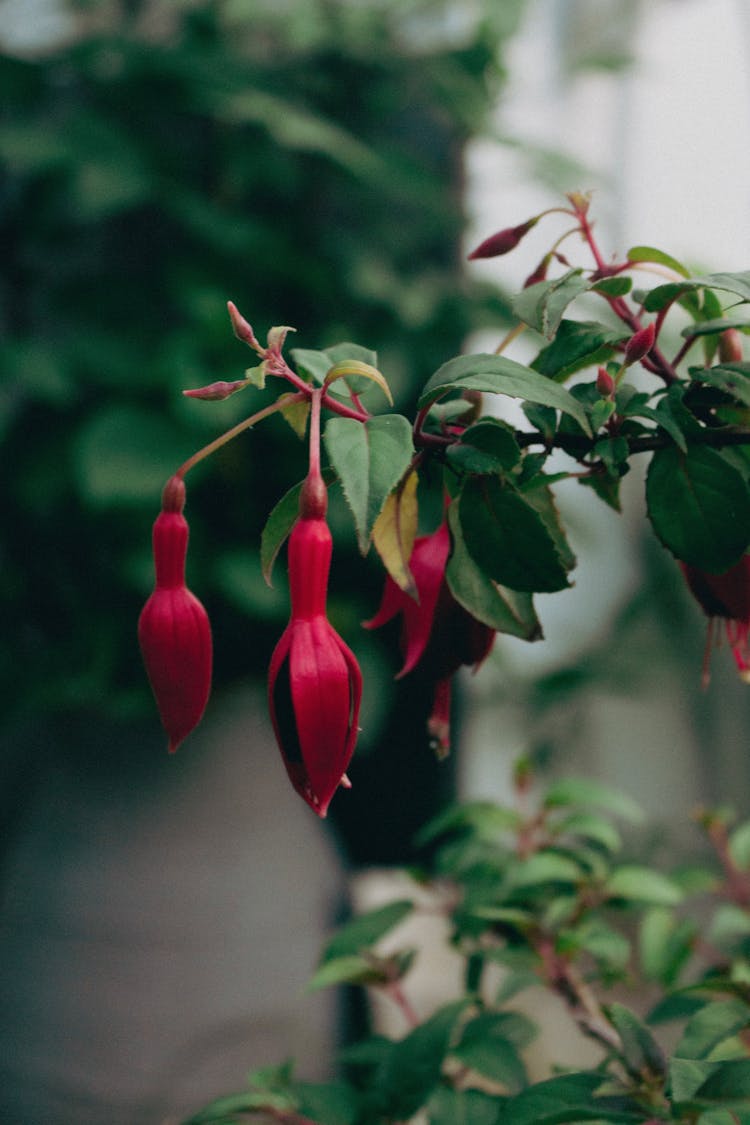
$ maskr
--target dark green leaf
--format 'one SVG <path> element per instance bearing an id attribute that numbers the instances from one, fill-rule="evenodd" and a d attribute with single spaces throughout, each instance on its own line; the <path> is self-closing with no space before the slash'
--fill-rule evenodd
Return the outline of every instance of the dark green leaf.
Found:
<path id="1" fill-rule="evenodd" d="M 553 341 L 539 352 L 530 366 L 542 374 L 559 382 L 563 382 L 571 375 L 582 368 L 603 362 L 613 354 L 615 345 L 627 337 L 627 332 L 610 328 L 597 322 L 582 322 L 563 319 Z"/>
<path id="2" fill-rule="evenodd" d="M 491 354 L 479 354 L 455 358 L 442 365 L 425 386 L 419 400 L 419 408 L 427 406 L 437 398 L 450 391 L 471 389 L 487 393 L 504 394 L 561 410 L 576 419 L 585 432 L 591 434 L 585 410 L 567 390 L 528 367 L 502 356 Z"/>
<path id="3" fill-rule="evenodd" d="M 704 288 L 730 292 L 740 297 L 742 301 L 750 301 L 750 271 L 735 273 L 719 273 L 687 279 L 682 282 L 669 283 L 654 288 L 645 297 L 644 306 L 647 311 L 658 311 L 683 293 Z"/>
<path id="4" fill-rule="evenodd" d="M 697 1101 L 701 1101 L 744 1106 L 750 1108 L 750 1059 L 734 1059 L 716 1064 L 712 1072 L 693 1094 Z"/>
<path id="5" fill-rule="evenodd" d="M 451 1050 L 451 1055 L 470 1068 L 491 1079 L 502 1084 L 511 1092 L 516 1092 L 527 1084 L 526 1070 L 518 1051 L 518 1045 L 508 1037 L 508 1013 L 484 1013 L 465 1024 L 459 1044 Z"/>
<path id="6" fill-rule="evenodd" d="M 625 1098 L 617 1097 L 596 1098 L 595 1093 L 602 1083 L 602 1075 L 595 1073 L 575 1073 L 558 1076 L 535 1084 L 509 1100 L 504 1109 L 501 1125 L 558 1125 L 594 1121 L 619 1122 L 642 1121 L 644 1117 L 643 1111 Z"/>
<path id="7" fill-rule="evenodd" d="M 368 549 L 373 526 L 389 495 L 409 466 L 413 452 L 411 424 L 401 415 L 381 415 L 369 419 L 363 424 L 349 418 L 335 417 L 328 420 L 324 436 L 327 454 L 342 484 L 345 495 L 354 516 L 360 550 L 364 554 Z"/>
<path id="8" fill-rule="evenodd" d="M 290 489 L 273 508 L 267 519 L 261 535 L 260 557 L 262 573 L 267 584 L 271 586 L 274 563 L 283 544 L 290 532 L 299 515 L 299 496 L 304 482 L 299 482 Z M 329 468 L 325 468 L 322 475 L 327 485 L 335 478 L 335 473 Z"/>
<path id="9" fill-rule="evenodd" d="M 440 1080 L 443 1062 L 449 1050 L 457 1021 L 469 1001 L 462 999 L 441 1008 L 404 1038 L 394 1044 L 375 1078 L 372 1091 L 372 1102 L 377 1112 L 389 1118 L 404 1120 L 414 1115 L 429 1097 Z"/>
<path id="10" fill-rule="evenodd" d="M 350 1125 L 358 1115 L 360 1100 L 355 1089 L 346 1082 L 315 1083 L 294 1082 L 293 1089 L 298 1101 L 298 1113 L 308 1120 L 326 1125 Z"/>
<path id="11" fill-rule="evenodd" d="M 722 364 L 709 368 L 690 367 L 689 371 L 691 376 L 695 381 L 719 388 L 737 402 L 750 406 L 750 363 L 743 362 Z"/>
<path id="12" fill-rule="evenodd" d="M 631 291 L 633 283 L 631 278 L 621 275 L 601 279 L 592 284 L 591 291 L 604 294 L 610 297 L 620 297 L 625 295 Z"/>
<path id="13" fill-rule="evenodd" d="M 475 477 L 466 482 L 459 501 L 460 524 L 466 547 L 474 561 L 493 581 L 512 589 L 528 592 L 550 592 L 568 587 L 566 570 L 553 539 L 536 509 L 513 488 L 504 484 L 497 477 Z"/>
<path id="14" fill-rule="evenodd" d="M 461 436 L 460 441 L 448 448 L 448 458 L 465 471 L 476 473 L 486 473 L 510 470 L 521 460 L 521 452 L 511 427 L 498 419 L 486 418 L 467 428 Z"/>
<path id="15" fill-rule="evenodd" d="M 719 333 L 731 328 L 736 328 L 746 333 L 750 332 L 750 323 L 746 314 L 741 317 L 723 316 L 716 319 L 705 320 L 685 327 L 680 334 L 685 337 L 708 335 Z"/>
<path id="16" fill-rule="evenodd" d="M 651 1033 L 642 1022 L 630 1009 L 619 1003 L 613 1003 L 607 1007 L 607 1013 L 621 1040 L 623 1058 L 628 1069 L 631 1073 L 639 1075 L 661 1075 L 665 1073 L 666 1065 L 662 1051 Z"/>
<path id="17" fill-rule="evenodd" d="M 678 558 L 698 568 L 715 573 L 723 572 L 737 562 L 750 542 L 750 491 L 744 477 L 716 451 L 707 447 L 694 446 L 685 455 L 675 447 L 656 450 L 648 472 L 646 492 L 649 516 L 658 538 Z"/>
<path id="18" fill-rule="evenodd" d="M 513 302 L 513 312 L 515 316 L 546 337 L 550 339 L 556 334 L 566 308 L 572 301 L 590 288 L 590 282 L 583 277 L 581 269 L 571 269 L 560 277 L 549 281 L 543 281 L 529 286 L 516 296 Z"/>
<path id="19" fill-rule="evenodd" d="M 439 1085 L 431 1096 L 426 1108 L 428 1125 L 500 1125 L 500 1117 L 505 1099 L 496 1095 L 491 1095 L 476 1089 L 466 1089 L 458 1090 L 446 1085 Z"/>
<path id="20" fill-rule="evenodd" d="M 464 543 L 457 505 L 453 503 L 449 509 L 448 516 L 452 539 L 452 550 L 446 569 L 446 579 L 451 592 L 458 603 L 482 623 L 500 632 L 529 640 L 541 639 L 541 628 L 535 612 L 531 595 L 500 586 L 494 582 L 482 571 L 469 554 Z"/>

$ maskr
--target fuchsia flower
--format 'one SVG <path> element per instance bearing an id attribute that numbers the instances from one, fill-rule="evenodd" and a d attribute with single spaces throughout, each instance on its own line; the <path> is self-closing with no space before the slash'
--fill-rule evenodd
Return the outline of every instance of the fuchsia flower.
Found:
<path id="1" fill-rule="evenodd" d="M 455 600 L 444 576 L 450 550 L 450 533 L 445 520 L 433 534 L 416 539 L 410 560 L 410 567 L 417 588 L 418 602 L 407 594 L 388 575 L 380 608 L 374 617 L 364 624 L 366 628 L 378 628 L 402 613 L 402 648 L 404 664 L 397 677 L 402 678 L 420 664 L 436 683 L 433 710 L 428 722 L 428 732 L 435 742 L 440 757 L 448 753 L 450 744 L 450 716 L 451 678 L 462 664 L 479 668 L 492 647 L 496 632 L 476 619 Z"/>
<path id="2" fill-rule="evenodd" d="M 726 634 L 741 678 L 750 684 L 750 648 L 748 642 L 750 631 L 750 554 L 745 554 L 734 566 L 719 574 L 711 574 L 684 563 L 679 563 L 692 593 L 709 618 L 707 644 L 703 672 L 704 687 L 709 678 L 708 662 L 715 633 L 715 623 L 718 618 L 724 618 Z"/>
<path id="3" fill-rule="evenodd" d="M 300 496 L 300 515 L 289 536 L 288 557 L 292 616 L 274 651 L 270 664 L 268 692 L 270 715 L 287 773 L 294 788 L 320 817 L 324 817 L 338 785 L 349 786 L 345 772 L 352 756 L 358 731 L 358 721 L 362 690 L 362 676 L 355 656 L 326 619 L 327 588 L 333 541 L 326 521 L 327 493 L 319 472 L 311 471 Z"/>
<path id="4" fill-rule="evenodd" d="M 210 693 L 212 662 L 212 643 L 210 626 L 205 608 L 185 585 L 185 564 L 189 530 L 182 512 L 185 500 L 185 484 L 180 477 L 174 476 L 167 482 L 162 495 L 162 509 L 153 526 L 153 551 L 156 575 L 155 588 L 142 610 L 138 624 L 139 645 L 164 727 L 169 737 L 168 749 L 172 753 L 201 720 Z"/>

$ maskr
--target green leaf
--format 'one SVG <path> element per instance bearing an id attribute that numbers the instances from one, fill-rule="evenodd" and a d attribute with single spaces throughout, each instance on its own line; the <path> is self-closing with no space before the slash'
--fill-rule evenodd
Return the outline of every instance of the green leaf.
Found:
<path id="1" fill-rule="evenodd" d="M 720 389 L 736 401 L 750 407 L 750 362 L 720 364 L 710 368 L 691 367 L 688 371 L 694 380 Z"/>
<path id="2" fill-rule="evenodd" d="M 671 879 L 659 872 L 646 867 L 627 865 L 615 869 L 605 882 L 603 889 L 610 898 L 668 906 L 675 905 L 683 899 L 682 891 Z"/>
<path id="3" fill-rule="evenodd" d="M 271 511 L 261 534 L 260 559 L 263 576 L 268 586 L 272 586 L 272 573 L 277 556 L 299 515 L 299 497 L 304 481 L 296 484 L 284 494 Z M 335 478 L 335 473 L 329 468 L 325 468 L 322 473 L 325 483 L 330 484 Z"/>
<path id="4" fill-rule="evenodd" d="M 516 810 L 503 807 L 487 801 L 473 801 L 450 807 L 439 814 L 422 827 L 415 838 L 416 847 L 422 847 L 445 834 L 470 831 L 481 839 L 495 841 L 507 831 L 515 831 L 519 826 L 522 818 Z"/>
<path id="5" fill-rule="evenodd" d="M 356 954 L 372 946 L 407 916 L 413 909 L 413 903 L 409 900 L 398 900 L 357 916 L 343 926 L 327 944 L 321 956 L 321 965 L 334 959 Z"/>
<path id="6" fill-rule="evenodd" d="M 393 401 L 389 386 L 381 372 L 371 365 L 358 360 L 349 359 L 340 361 L 332 366 L 326 375 L 323 384 L 326 389 L 331 388 L 334 383 L 340 379 L 346 378 L 348 387 L 352 386 L 352 377 L 373 382 L 380 387 L 391 406 Z"/>
<path id="7" fill-rule="evenodd" d="M 674 1055 L 688 1059 L 706 1059 L 719 1044 L 750 1025 L 750 1006 L 735 1000 L 732 999 L 708 1003 L 694 1014 L 687 1023 L 682 1036 L 674 1050 Z"/>
<path id="8" fill-rule="evenodd" d="M 582 878 L 582 871 L 578 864 L 568 857 L 549 850 L 540 851 L 517 863 L 510 874 L 511 882 L 514 887 L 532 886 L 550 882 L 579 883 Z"/>
<path id="9" fill-rule="evenodd" d="M 371 418 L 363 424 L 351 419 L 339 417 L 330 418 L 326 426 L 324 437 L 327 454 L 342 484 L 346 498 L 354 516 L 360 551 L 365 554 L 369 546 L 373 527 L 390 493 L 407 470 L 412 458 L 412 429 L 408 420 L 401 415 L 384 415 Z"/>
<path id="10" fill-rule="evenodd" d="M 715 1064 L 702 1060 L 691 1060 L 675 1057 L 670 1061 L 669 1072 L 669 1080 L 672 1098 L 676 1104 L 692 1100 L 696 1092 L 714 1069 Z"/>
<path id="11" fill-rule="evenodd" d="M 669 908 L 655 907 L 645 913 L 641 923 L 639 934 L 639 948 L 641 964 L 645 975 L 648 979 L 658 980 L 668 986 L 673 984 L 682 968 L 691 955 L 697 927 L 693 921 L 688 919 L 678 920 Z"/>
<path id="12" fill-rule="evenodd" d="M 518 1052 L 518 1045 L 508 1037 L 508 1016 L 513 1013 L 487 1013 L 480 1014 L 465 1025 L 458 1045 L 451 1049 L 451 1055 L 466 1066 L 491 1079 L 502 1084 L 511 1092 L 516 1092 L 527 1084 L 526 1068 Z M 535 1035 L 535 1029 L 530 1025 L 531 1036 Z"/>
<path id="13" fill-rule="evenodd" d="M 663 1075 L 666 1071 L 666 1063 L 662 1052 L 653 1036 L 643 1023 L 630 1009 L 619 1003 L 613 1003 L 607 1007 L 607 1013 L 621 1040 L 624 1060 L 631 1073 L 642 1075 Z"/>
<path id="14" fill-rule="evenodd" d="M 498 419 L 485 418 L 465 430 L 459 441 L 448 447 L 447 454 L 450 461 L 465 472 L 476 473 L 490 473 L 513 469 L 521 459 L 521 451 L 511 427 Z"/>
<path id="15" fill-rule="evenodd" d="M 750 491 L 742 474 L 713 449 L 696 445 L 685 454 L 673 446 L 655 451 L 648 471 L 646 493 L 649 516 L 658 538 L 678 558 L 700 569 L 715 573 L 722 573 L 739 560 L 750 542 Z"/>
<path id="16" fill-rule="evenodd" d="M 629 293 L 633 286 L 632 278 L 620 275 L 599 279 L 591 285 L 591 291 L 604 294 L 610 297 L 620 297 Z"/>
<path id="17" fill-rule="evenodd" d="M 574 299 L 590 289 L 590 283 L 583 277 L 581 269 L 571 269 L 560 277 L 549 281 L 543 281 L 527 287 L 514 298 L 512 308 L 515 316 L 546 337 L 550 339 L 556 334 L 566 308 Z"/>
<path id="18" fill-rule="evenodd" d="M 681 262 L 665 252 L 649 246 L 634 246 L 626 254 L 628 261 L 635 263 L 646 262 L 664 265 L 688 279 L 691 273 Z"/>
<path id="19" fill-rule="evenodd" d="M 658 311 L 684 293 L 704 288 L 731 292 L 746 302 L 750 301 L 750 271 L 736 273 L 720 273 L 686 279 L 682 282 L 668 283 L 654 288 L 645 296 L 644 305 L 645 311 Z"/>
<path id="20" fill-rule="evenodd" d="M 597 322 L 567 320 L 563 318 L 552 343 L 541 350 L 530 366 L 543 375 L 562 383 L 579 369 L 603 362 L 613 354 L 618 343 L 627 338 L 628 333 L 607 327 Z"/>
<path id="21" fill-rule="evenodd" d="M 430 404 L 436 399 L 451 391 L 471 389 L 487 393 L 503 394 L 560 410 L 574 418 L 585 432 L 590 435 L 590 429 L 585 409 L 567 390 L 528 367 L 502 356 L 491 353 L 457 357 L 442 365 L 425 386 L 419 400 L 420 409 Z"/>
<path id="22" fill-rule="evenodd" d="M 447 1085 L 439 1085 L 431 1096 L 426 1108 L 428 1125 L 498 1125 L 498 1118 L 504 1098 L 472 1088 L 457 1090 Z"/>
<path id="23" fill-rule="evenodd" d="M 643 1121 L 643 1111 L 625 1098 L 596 1098 L 595 1093 L 602 1083 L 602 1075 L 598 1073 L 573 1073 L 558 1076 L 535 1084 L 509 1100 L 503 1109 L 501 1125 L 558 1125 L 591 1121 L 614 1123 L 636 1121 Z"/>
<path id="24" fill-rule="evenodd" d="M 551 785 L 548 789 L 543 802 L 545 808 L 576 807 L 595 807 L 605 809 L 635 824 L 643 820 L 643 811 L 633 799 L 620 791 L 600 782 L 585 778 L 564 778 Z"/>
<path id="25" fill-rule="evenodd" d="M 105 406 L 87 420 L 77 434 L 73 447 L 74 466 L 80 493 L 89 502 L 96 505 L 121 504 L 157 504 L 163 485 L 186 457 L 187 451 L 178 430 L 160 417 L 135 407 Z"/>
<path id="26" fill-rule="evenodd" d="M 413 1116 L 425 1102 L 440 1081 L 443 1062 L 448 1051 L 457 1021 L 469 1002 L 466 998 L 442 1007 L 403 1039 L 395 1043 L 375 1077 L 372 1090 L 372 1102 L 376 1111 L 387 1118 L 403 1120 Z"/>
<path id="27" fill-rule="evenodd" d="M 570 835 L 593 841 L 600 845 L 608 851 L 615 852 L 621 848 L 622 841 L 619 833 L 611 822 L 602 818 L 589 813 L 574 813 L 550 829 L 557 835 Z"/>
<path id="28" fill-rule="evenodd" d="M 565 588 L 569 585 L 565 567 L 553 539 L 536 509 L 513 488 L 494 477 L 471 477 L 464 486 L 459 502 L 460 525 L 466 547 L 477 566 L 493 581 L 512 589 L 527 592 L 550 592 Z"/>
<path id="29" fill-rule="evenodd" d="M 693 1094 L 697 1101 L 716 1102 L 725 1106 L 729 1104 L 750 1107 L 750 1059 L 733 1059 L 718 1064 Z"/>
<path id="30" fill-rule="evenodd" d="M 293 1089 L 298 1101 L 297 1112 L 302 1118 L 325 1125 L 350 1125 L 358 1116 L 360 1105 L 360 1099 L 355 1089 L 345 1081 L 321 1083 L 294 1082 Z"/>
<path id="31" fill-rule="evenodd" d="M 457 506 L 454 502 L 448 510 L 448 519 L 452 540 L 452 548 L 445 573 L 447 583 L 456 601 L 479 621 L 499 632 L 529 640 L 541 639 L 541 629 L 530 594 L 519 592 L 500 586 L 487 577 L 468 553 L 464 540 Z"/>
<path id="32" fill-rule="evenodd" d="M 363 955 L 356 955 L 352 954 L 328 959 L 318 967 L 308 982 L 305 991 L 311 993 L 327 987 L 345 984 L 360 985 L 383 983 L 383 976 L 374 960 Z"/>
<path id="33" fill-rule="evenodd" d="M 719 334 L 731 328 L 736 328 L 746 333 L 750 332 L 750 322 L 746 315 L 739 317 L 723 316 L 689 325 L 682 330 L 681 335 L 686 338 L 696 336 Z"/>
<path id="34" fill-rule="evenodd" d="M 528 502 L 540 516 L 548 533 L 551 537 L 562 564 L 567 572 L 576 567 L 576 559 L 563 530 L 555 500 L 550 484 L 551 478 L 543 473 L 539 473 L 520 485 L 519 491 L 524 500 Z"/>

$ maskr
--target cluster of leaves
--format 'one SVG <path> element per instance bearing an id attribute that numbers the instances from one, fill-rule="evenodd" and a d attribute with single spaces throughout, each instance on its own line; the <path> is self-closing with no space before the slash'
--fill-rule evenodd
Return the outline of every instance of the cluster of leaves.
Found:
<path id="1" fill-rule="evenodd" d="M 665 874 L 649 866 L 624 861 L 618 820 L 636 821 L 640 811 L 628 797 L 590 780 L 565 779 L 536 795 L 527 768 L 517 771 L 517 800 L 511 809 L 482 801 L 451 808 L 424 829 L 417 844 L 436 846 L 430 872 L 415 873 L 423 895 L 425 880 L 451 923 L 451 943 L 464 968 L 465 992 L 420 1020 L 408 1004 L 409 972 L 420 951 L 394 945 L 394 928 L 420 907 L 404 898 L 353 919 L 329 941 L 310 987 L 349 983 L 384 993 L 395 1001 L 411 1026 L 400 1040 L 376 1034 L 343 1050 L 341 1079 L 316 1085 L 295 1080 L 291 1065 L 251 1074 L 247 1091 L 220 1099 L 190 1119 L 188 1125 L 229 1125 L 267 1114 L 284 1122 L 362 1125 L 408 1120 L 420 1110 L 433 1125 L 459 1121 L 479 1125 L 553 1125 L 587 1121 L 623 1123 L 668 1121 L 704 1125 L 736 1125 L 750 1121 L 750 821 L 733 826 L 725 809 L 698 816 L 714 852 L 706 862 Z M 593 1044 L 590 1068 L 562 1070 L 530 1083 L 526 1061 L 533 1052 L 536 1026 L 523 1011 L 523 991 L 540 985 L 563 1002 L 571 1020 Z M 642 998 L 659 990 L 659 999 L 643 1017 L 617 999 L 624 988 Z M 389 954 L 379 943 L 389 936 Z"/>
<path id="2" fill-rule="evenodd" d="M 573 267 L 554 248 L 544 257 L 544 274 L 555 257 L 567 266 L 559 276 L 529 283 L 513 303 L 519 325 L 542 339 L 536 356 L 527 366 L 498 353 L 460 356 L 441 365 L 422 389 L 413 426 L 399 414 L 329 419 L 324 436 L 330 463 L 352 510 L 361 551 L 373 541 L 394 581 L 408 593 L 414 593 L 408 562 L 418 523 L 417 474 L 429 478 L 436 463 L 442 466 L 441 484 L 450 498 L 449 518 L 453 546 L 447 579 L 454 598 L 488 627 L 529 639 L 542 635 L 531 595 L 565 589 L 575 561 L 555 507 L 551 485 L 571 474 L 618 511 L 620 483 L 636 454 L 652 452 L 646 487 L 648 514 L 657 537 L 679 560 L 703 571 L 722 574 L 739 561 L 750 543 L 750 502 L 747 409 L 750 404 L 750 365 L 742 357 L 742 334 L 750 325 L 741 307 L 750 300 L 750 273 L 690 276 L 687 268 L 661 250 L 634 246 L 622 261 L 605 267 L 588 219 L 588 199 L 574 194 L 560 211 L 574 219 L 573 231 L 582 235 L 592 255 L 591 268 Z M 475 400 L 483 393 L 518 398 L 531 428 L 524 430 L 482 413 Z M 376 356 L 350 345 L 348 352 L 292 353 L 308 377 L 323 380 L 333 361 L 347 357 L 376 364 Z M 539 221 L 538 217 L 487 240 L 492 253 L 506 253 Z M 566 317 L 573 302 L 585 297 L 601 303 L 602 320 Z M 675 279 L 646 290 L 633 290 L 633 274 L 651 268 Z M 574 459 L 574 469 L 548 471 L 547 457 L 557 447 Z M 670 344 L 671 312 L 681 334 Z"/>

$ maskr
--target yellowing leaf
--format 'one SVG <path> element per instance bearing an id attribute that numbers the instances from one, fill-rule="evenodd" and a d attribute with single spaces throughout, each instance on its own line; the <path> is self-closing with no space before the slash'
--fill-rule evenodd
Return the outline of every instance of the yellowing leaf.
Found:
<path id="1" fill-rule="evenodd" d="M 259 389 L 264 389 L 267 374 L 265 362 L 245 370 L 245 378 L 249 384 Z"/>
<path id="2" fill-rule="evenodd" d="M 305 437 L 308 416 L 310 411 L 310 402 L 306 399 L 302 401 L 298 400 L 296 395 L 290 394 L 281 395 L 278 401 L 288 400 L 292 400 L 289 405 L 281 408 L 281 413 L 285 420 L 301 440 Z"/>
<path id="3" fill-rule="evenodd" d="M 383 391 L 390 405 L 394 405 L 389 386 L 381 372 L 371 365 L 358 360 L 350 359 L 335 364 L 330 368 L 325 377 L 323 385 L 326 389 L 336 380 L 350 376 L 357 376 L 366 378 L 376 383 Z"/>
<path id="4" fill-rule="evenodd" d="M 418 474 L 413 470 L 405 480 L 402 486 L 389 495 L 382 510 L 373 527 L 373 543 L 389 574 L 399 587 L 412 597 L 416 597 L 416 587 L 408 563 L 416 535 L 418 511 L 417 496 Z"/>
<path id="5" fill-rule="evenodd" d="M 267 335 L 267 346 L 269 351 L 278 352 L 280 353 L 283 348 L 286 337 L 288 333 L 297 331 L 294 327 L 283 325 L 285 326 L 275 326 L 270 329 Z"/>

